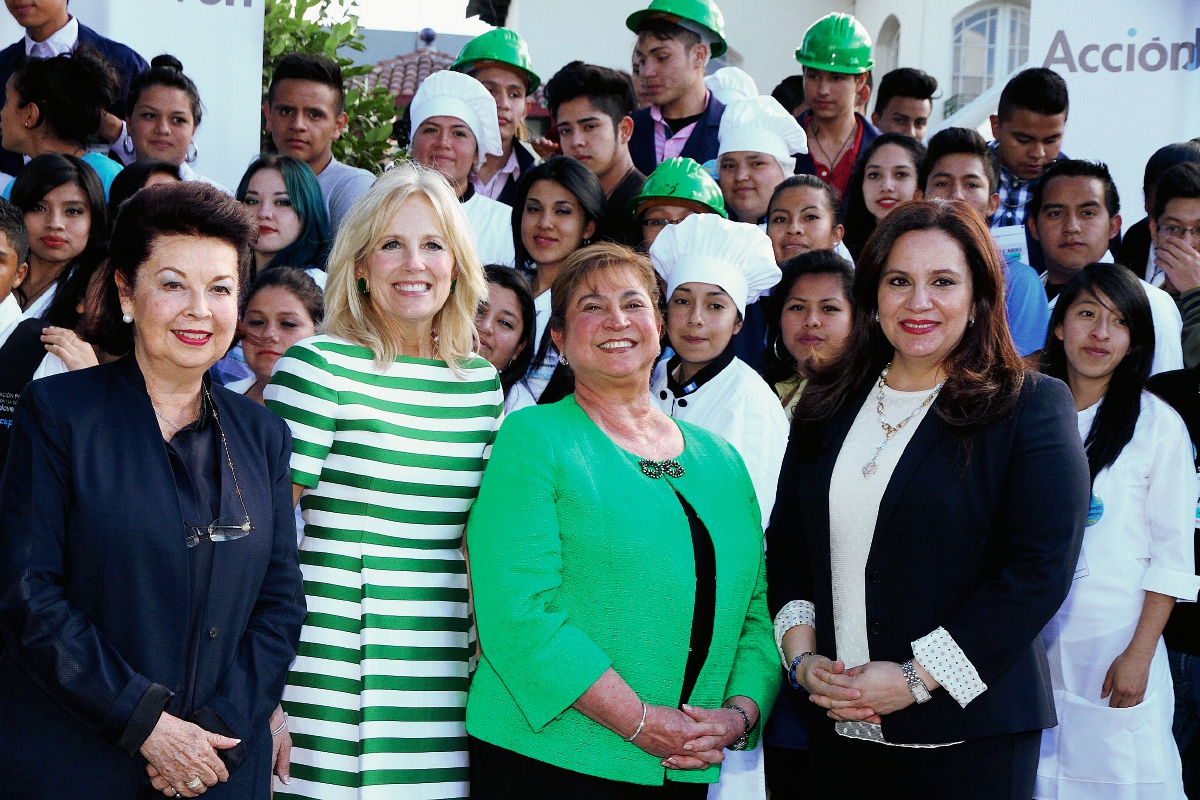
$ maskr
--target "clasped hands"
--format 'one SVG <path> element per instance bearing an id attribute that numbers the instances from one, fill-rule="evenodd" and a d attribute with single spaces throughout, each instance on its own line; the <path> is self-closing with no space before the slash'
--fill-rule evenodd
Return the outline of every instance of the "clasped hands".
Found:
<path id="1" fill-rule="evenodd" d="M 810 701 L 825 709 L 830 718 L 841 721 L 863 721 L 879 725 L 882 717 L 900 710 L 915 702 L 899 663 L 883 661 L 872 661 L 850 669 L 841 661 L 832 661 L 824 656 L 814 655 L 804 659 L 796 671 L 797 682 L 809 692 Z M 932 692 L 939 684 L 919 666 L 915 665 L 921 678 Z"/>
<path id="2" fill-rule="evenodd" d="M 681 710 L 665 706 L 647 705 L 645 724 L 632 742 L 639 748 L 662 759 L 662 765 L 669 769 L 702 770 L 723 760 L 723 750 L 742 736 L 745 722 L 738 712 L 730 708 L 705 709 L 684 704 Z"/>
<path id="3" fill-rule="evenodd" d="M 217 750 L 235 748 L 241 741 L 207 731 L 195 724 L 163 712 L 150 735 L 139 749 L 147 761 L 146 769 L 154 789 L 169 797 L 196 797 L 218 782 L 228 781 L 229 775 L 227 769 L 217 754 Z"/>

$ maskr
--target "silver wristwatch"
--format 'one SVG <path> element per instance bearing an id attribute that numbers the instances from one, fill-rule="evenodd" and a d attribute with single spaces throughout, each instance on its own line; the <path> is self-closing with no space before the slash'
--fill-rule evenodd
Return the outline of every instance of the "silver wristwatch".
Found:
<path id="1" fill-rule="evenodd" d="M 931 699 L 931 694 L 926 686 L 917 673 L 914 664 L 913 660 L 910 659 L 900 665 L 909 689 L 917 704 L 923 704 L 927 702 Z"/>

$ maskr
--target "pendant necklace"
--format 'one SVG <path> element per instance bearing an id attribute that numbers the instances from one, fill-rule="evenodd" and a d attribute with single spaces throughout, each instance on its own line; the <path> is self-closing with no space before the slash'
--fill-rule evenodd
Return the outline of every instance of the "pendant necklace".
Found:
<path id="1" fill-rule="evenodd" d="M 895 425 L 889 424 L 885 417 L 884 401 L 885 401 L 884 389 L 890 364 L 882 370 L 878 383 L 876 410 L 880 424 L 885 434 L 883 441 L 878 445 L 871 459 L 862 468 L 863 478 L 869 478 L 877 472 L 877 460 L 887 445 L 905 426 L 934 400 L 944 385 L 944 381 L 936 385 L 928 396 L 905 418 Z"/>

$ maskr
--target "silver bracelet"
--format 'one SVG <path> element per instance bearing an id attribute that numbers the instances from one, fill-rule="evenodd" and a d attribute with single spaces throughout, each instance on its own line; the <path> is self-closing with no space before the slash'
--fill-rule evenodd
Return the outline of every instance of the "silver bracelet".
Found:
<path id="1" fill-rule="evenodd" d="M 284 720 L 278 728 L 271 731 L 271 736 L 276 736 L 283 732 L 287 728 L 287 724 L 288 716 L 287 712 L 283 712 L 284 716 Z"/>
<path id="2" fill-rule="evenodd" d="M 641 719 L 633 735 L 627 738 L 626 741 L 632 743 L 637 736 L 639 735 L 645 724 L 648 708 L 646 704 L 642 701 L 642 714 Z"/>

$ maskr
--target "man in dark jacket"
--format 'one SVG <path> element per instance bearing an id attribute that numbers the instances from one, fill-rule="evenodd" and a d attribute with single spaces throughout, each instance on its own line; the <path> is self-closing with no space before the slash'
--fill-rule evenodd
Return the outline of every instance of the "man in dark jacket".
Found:
<path id="1" fill-rule="evenodd" d="M 80 22 L 67 11 L 68 0 L 41 0 L 33 4 L 19 0 L 5 0 L 8 10 L 25 30 L 25 37 L 0 51 L 0 80 L 6 86 L 20 57 L 45 58 L 72 52 L 81 44 L 97 49 L 116 71 L 121 87 L 120 95 L 101 121 L 100 136 L 111 144 L 119 140 L 124 132 L 125 99 L 131 79 L 140 72 L 149 68 L 147 62 L 128 46 L 103 37 Z M 24 158 L 19 154 L 0 148 L 0 171 L 15 176 L 23 168 Z M 0 108 L 4 103 L 5 97 L 0 97 Z"/>

